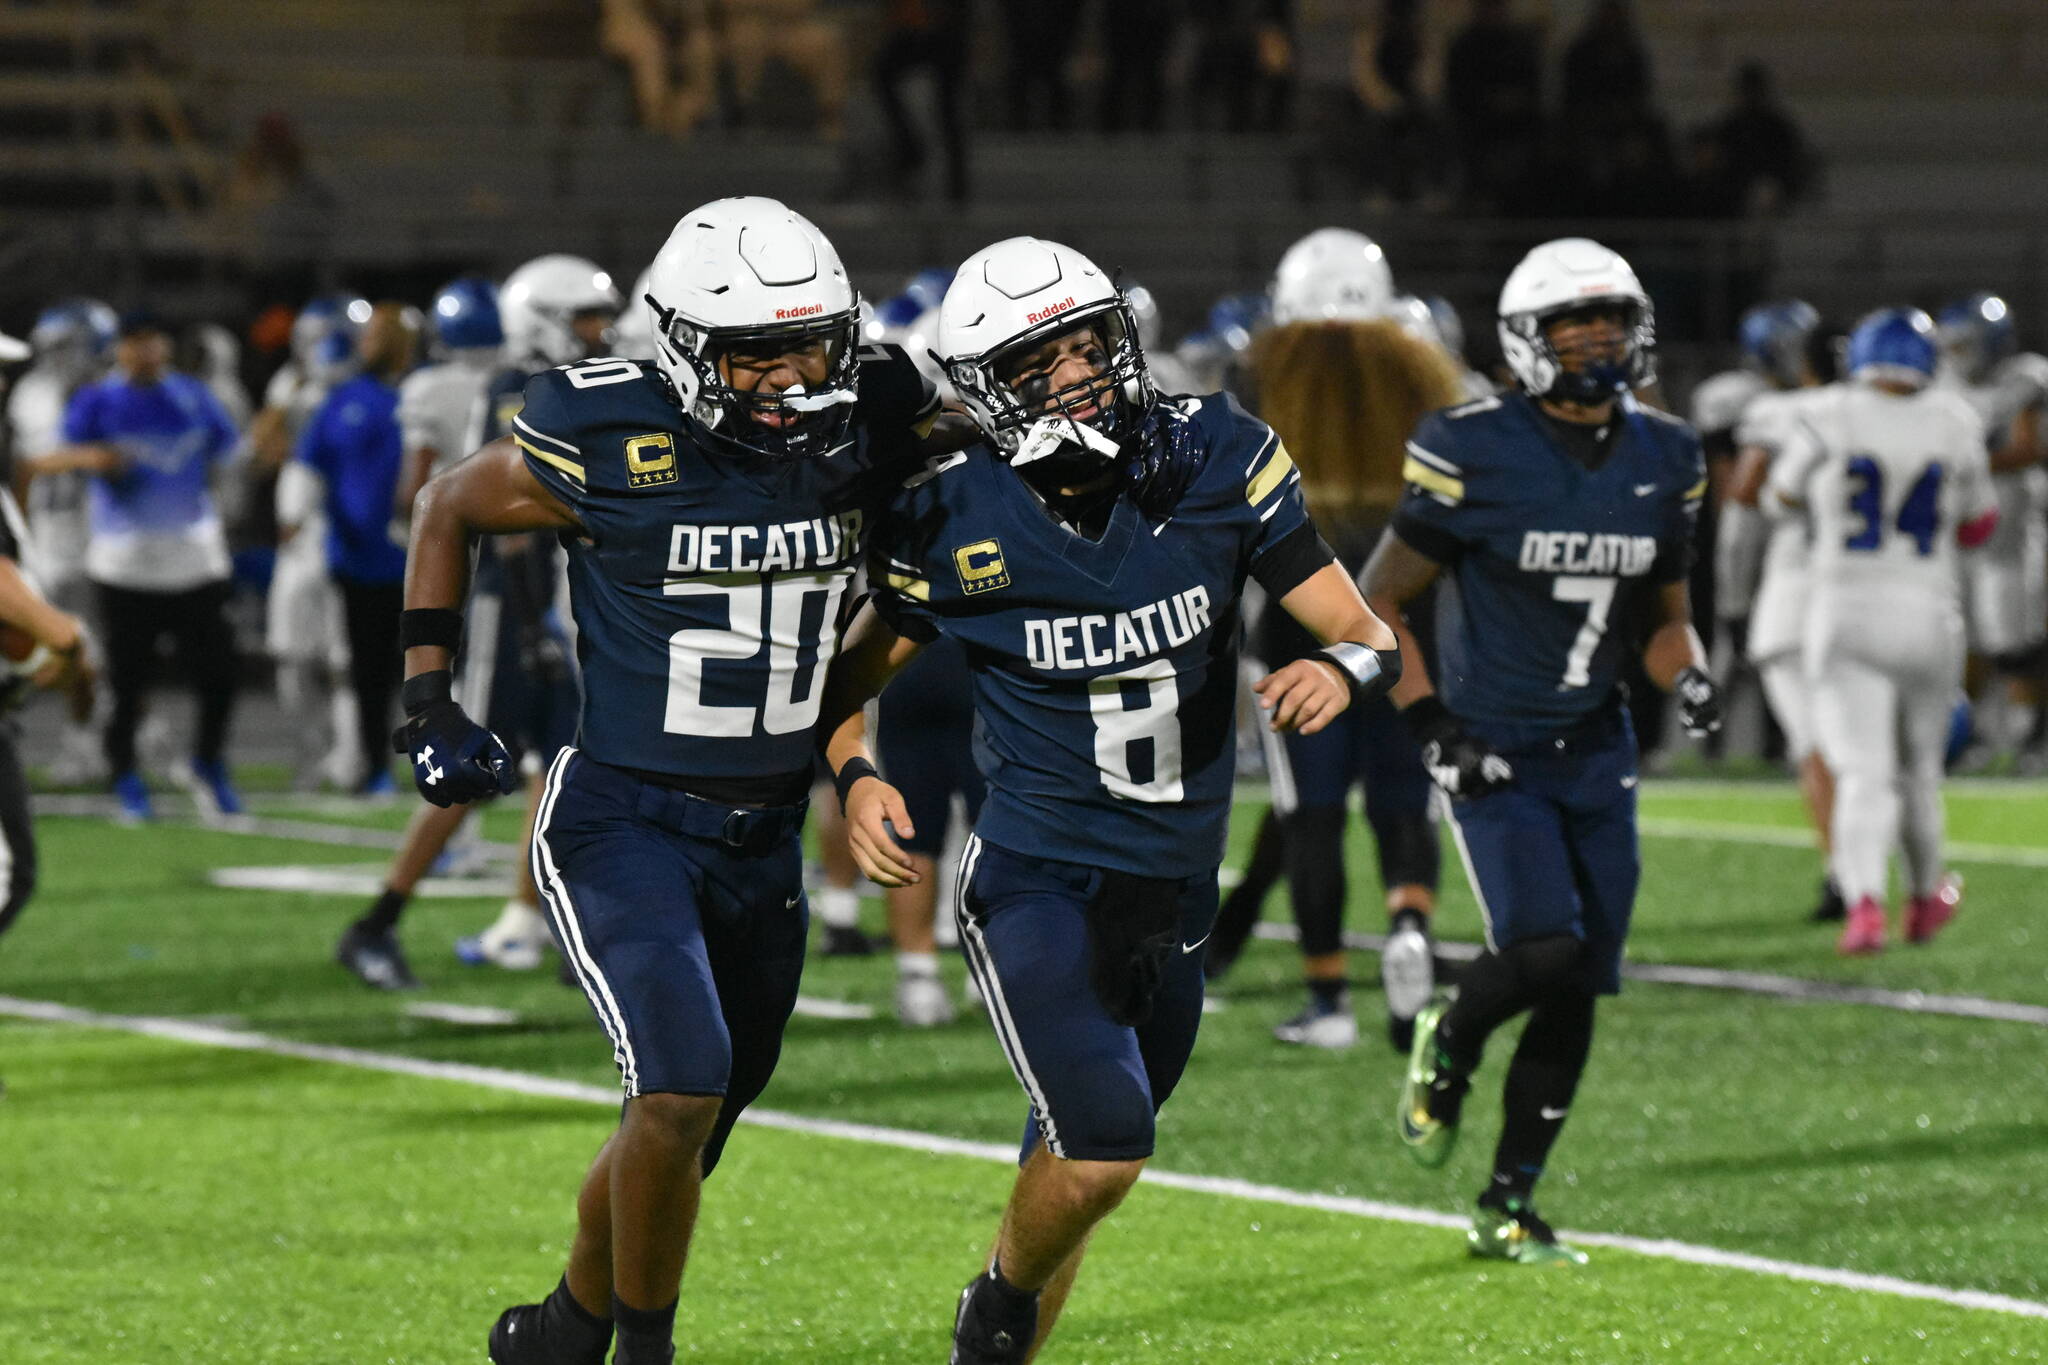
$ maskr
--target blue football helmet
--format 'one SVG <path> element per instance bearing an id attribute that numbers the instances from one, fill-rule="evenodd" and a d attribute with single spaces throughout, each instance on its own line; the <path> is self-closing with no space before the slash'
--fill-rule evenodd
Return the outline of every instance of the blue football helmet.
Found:
<path id="1" fill-rule="evenodd" d="M 956 272 L 950 268 L 928 267 L 918 271 L 905 286 L 900 297 L 914 300 L 917 305 L 917 314 L 940 306 Z"/>
<path id="2" fill-rule="evenodd" d="M 1820 320 L 1817 310 L 1803 299 L 1792 298 L 1760 303 L 1746 310 L 1739 319 L 1738 334 L 1745 358 L 1751 367 L 1786 389 L 1801 384 L 1806 366 L 1806 347 Z"/>
<path id="3" fill-rule="evenodd" d="M 76 373 L 89 373 L 105 363 L 118 336 L 118 319 L 113 309 L 102 301 L 85 297 L 74 297 L 52 304 L 39 315 L 29 338 L 37 357 Z"/>
<path id="4" fill-rule="evenodd" d="M 308 378 L 329 382 L 336 380 L 352 361 L 358 332 L 371 315 L 371 306 L 365 298 L 344 293 L 334 293 L 315 297 L 302 308 L 293 324 L 291 345 L 293 357 Z"/>
<path id="5" fill-rule="evenodd" d="M 1932 379 L 1938 364 L 1934 321 L 1923 311 L 1916 308 L 1890 308 L 1873 312 L 1860 321 L 1850 335 L 1845 366 L 1851 380 L 1888 380 L 1920 387 Z"/>
<path id="6" fill-rule="evenodd" d="M 2017 349 L 2015 331 L 2009 307 L 1999 295 L 1980 291 L 1942 308 L 1937 320 L 1938 341 L 1965 382 L 1975 384 L 1985 381 L 1994 367 Z"/>
<path id="7" fill-rule="evenodd" d="M 435 296 L 432 308 L 432 322 L 437 338 L 444 347 L 453 350 L 494 349 L 504 345 L 504 334 L 499 313 L 497 287 L 493 281 L 478 275 L 466 275 L 449 282 Z"/>
<path id="8" fill-rule="evenodd" d="M 1249 345 L 1253 335 L 1265 324 L 1271 313 L 1272 305 L 1270 295 L 1262 290 L 1225 295 L 1216 301 L 1209 313 L 1208 328 L 1231 352 L 1241 352 Z"/>

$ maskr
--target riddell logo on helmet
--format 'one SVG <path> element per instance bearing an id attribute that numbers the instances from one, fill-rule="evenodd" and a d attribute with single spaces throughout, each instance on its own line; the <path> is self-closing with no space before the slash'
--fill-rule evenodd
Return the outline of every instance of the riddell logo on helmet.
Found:
<path id="1" fill-rule="evenodd" d="M 1041 310 L 1027 313 L 1027 323 L 1034 324 L 1075 307 L 1075 300 L 1073 296 L 1068 297 Z"/>
<path id="2" fill-rule="evenodd" d="M 825 307 L 821 302 L 794 308 L 777 309 L 774 317 L 778 320 L 796 319 L 822 313 Z"/>

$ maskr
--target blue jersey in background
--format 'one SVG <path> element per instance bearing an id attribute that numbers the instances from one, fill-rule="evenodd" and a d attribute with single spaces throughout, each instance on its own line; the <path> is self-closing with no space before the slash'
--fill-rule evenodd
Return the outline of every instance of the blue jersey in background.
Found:
<path id="1" fill-rule="evenodd" d="M 66 442 L 104 444 L 118 449 L 127 463 L 122 471 L 91 479 L 89 513 L 94 548 L 88 551 L 88 573 L 97 580 L 127 587 L 181 590 L 227 576 L 226 552 L 210 484 L 211 466 L 233 450 L 239 438 L 231 418 L 212 392 L 199 380 L 171 371 L 154 384 L 138 385 L 118 373 L 80 389 L 69 402 L 63 423 Z"/>
<path id="2" fill-rule="evenodd" d="M 328 566 L 337 578 L 368 584 L 390 584 L 404 579 L 406 548 L 393 539 L 394 501 L 403 455 L 397 415 L 398 389 L 372 374 L 358 374 L 332 390 L 300 433 L 295 456 L 321 475 L 325 490 Z"/>

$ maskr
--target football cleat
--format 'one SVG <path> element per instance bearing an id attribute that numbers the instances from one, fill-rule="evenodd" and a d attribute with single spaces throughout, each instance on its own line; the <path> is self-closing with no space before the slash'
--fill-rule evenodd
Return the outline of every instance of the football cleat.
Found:
<path id="1" fill-rule="evenodd" d="M 1885 912 L 1873 897 L 1865 896 L 1847 910 L 1846 923 L 1837 945 L 1838 953 L 1845 956 L 1870 955 L 1882 952 L 1885 946 L 1886 934 Z"/>
<path id="2" fill-rule="evenodd" d="M 827 957 L 865 957 L 873 955 L 875 948 L 873 941 L 857 926 L 824 925 L 820 949 L 821 955 Z"/>
<path id="3" fill-rule="evenodd" d="M 1931 895 L 1911 898 L 1905 917 L 1905 937 L 1910 944 L 1923 944 L 1931 940 L 1939 930 L 1955 917 L 1960 908 L 1963 886 L 1960 875 L 1951 872 L 1943 875 Z"/>
<path id="4" fill-rule="evenodd" d="M 544 949 L 552 942 L 547 922 L 540 912 L 516 900 L 507 902 L 497 920 L 479 934 L 460 938 L 455 945 L 456 956 L 468 965 L 491 965 L 510 970 L 532 970 L 541 964 Z"/>
<path id="5" fill-rule="evenodd" d="M 154 819 L 153 806 L 147 787 L 139 774 L 131 770 L 117 775 L 111 785 L 118 804 L 115 820 L 122 824 L 139 824 Z"/>
<path id="6" fill-rule="evenodd" d="M 1810 916 L 1811 921 L 1817 923 L 1841 922 L 1846 916 L 1846 905 L 1838 888 L 1831 877 L 1824 880 L 1820 898 Z"/>
<path id="7" fill-rule="evenodd" d="M 1024 1365 L 1037 1331 L 1038 1303 L 1036 1295 L 1021 1309 L 1004 1303 L 988 1273 L 978 1274 L 963 1290 L 958 1300 L 953 1343 L 948 1365 Z"/>
<path id="8" fill-rule="evenodd" d="M 1390 1040 L 1397 1051 L 1406 1052 L 1412 1046 L 1415 1018 L 1429 1002 L 1434 990 L 1434 964 L 1426 920 L 1413 910 L 1398 913 L 1381 952 L 1381 977 L 1388 1015 Z"/>
<path id="9" fill-rule="evenodd" d="M 412 973 L 393 932 L 371 930 L 359 924 L 351 924 L 336 945 L 336 961 L 367 985 L 380 990 L 406 990 L 418 988 L 419 983 Z"/>
<path id="10" fill-rule="evenodd" d="M 1453 1069 L 1436 1044 L 1441 1022 L 1449 1007 L 1448 1000 L 1438 1000 L 1425 1007 L 1414 1020 L 1414 1035 L 1397 1117 L 1398 1133 L 1413 1158 L 1426 1169 L 1444 1166 L 1455 1148 L 1462 1104 L 1470 1079 Z"/>
<path id="11" fill-rule="evenodd" d="M 1358 1035 L 1357 1023 L 1347 997 L 1336 1007 L 1327 1007 L 1312 999 L 1302 1012 L 1274 1027 L 1273 1033 L 1277 1042 L 1333 1050 L 1345 1050 L 1355 1045 Z"/>
<path id="12" fill-rule="evenodd" d="M 1467 1238 L 1471 1256 L 1486 1259 L 1510 1261 L 1526 1265 L 1585 1265 L 1588 1258 L 1583 1252 L 1559 1241 L 1552 1227 L 1536 1212 L 1527 1197 L 1514 1195 L 1495 1196 L 1492 1191 L 1482 1197 Z"/>
<path id="13" fill-rule="evenodd" d="M 218 760 L 204 761 L 195 759 L 171 768 L 173 780 L 191 796 L 203 822 L 213 823 L 225 816 L 240 815 L 243 811 L 242 801 L 231 783 L 225 763 Z"/>
<path id="14" fill-rule="evenodd" d="M 938 976 L 921 972 L 900 974 L 896 985 L 895 1008 L 898 1021 L 909 1028 L 931 1028 L 952 1023 L 956 1017 L 956 1011 L 946 986 Z"/>
<path id="15" fill-rule="evenodd" d="M 543 1333 L 545 1304 L 522 1304 L 506 1309 L 494 1323 L 488 1338 L 488 1356 L 493 1365 L 603 1365 L 609 1341 L 600 1344 L 594 1353 L 576 1353 L 560 1348 L 550 1348 Z"/>

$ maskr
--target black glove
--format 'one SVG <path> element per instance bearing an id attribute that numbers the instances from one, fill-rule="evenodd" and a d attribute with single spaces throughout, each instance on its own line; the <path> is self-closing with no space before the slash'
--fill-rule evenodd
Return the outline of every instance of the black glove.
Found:
<path id="1" fill-rule="evenodd" d="M 401 691 L 407 719 L 393 734 L 394 751 L 409 756 L 417 789 L 427 802 L 442 808 L 495 795 L 509 794 L 517 787 L 517 773 L 508 751 L 493 733 L 473 721 L 452 698 L 452 674 L 443 670 L 408 678 Z"/>
<path id="2" fill-rule="evenodd" d="M 1090 982 L 1099 1001 L 1115 1023 L 1133 1028 L 1150 1020 L 1156 995 L 1180 941 L 1179 883 L 1106 870 L 1100 887 L 1086 909 L 1090 954 Z"/>
<path id="3" fill-rule="evenodd" d="M 519 667 L 524 674 L 550 689 L 562 686 L 571 676 L 567 651 L 561 638 L 543 622 L 522 626 L 519 635 Z"/>
<path id="4" fill-rule="evenodd" d="M 1469 733 L 1435 695 L 1416 700 L 1401 713 L 1421 748 L 1424 763 L 1433 781 L 1447 794 L 1456 797 L 1480 797 L 1510 785 L 1514 780 L 1513 767 L 1487 742 Z"/>
<path id="5" fill-rule="evenodd" d="M 1720 689 L 1710 676 L 1701 669 L 1689 666 L 1678 672 L 1673 690 L 1679 702 L 1681 721 L 1688 735 L 1694 738 L 1703 738 L 1719 730 L 1723 722 L 1723 705 Z"/>

